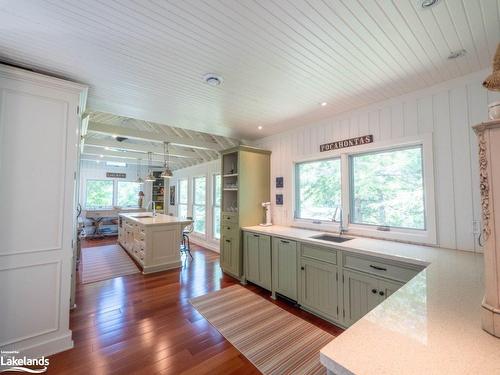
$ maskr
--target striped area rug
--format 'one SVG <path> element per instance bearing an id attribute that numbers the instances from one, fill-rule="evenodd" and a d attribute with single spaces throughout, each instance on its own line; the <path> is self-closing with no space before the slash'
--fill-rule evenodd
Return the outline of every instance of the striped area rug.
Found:
<path id="1" fill-rule="evenodd" d="M 82 283 L 86 284 L 131 274 L 138 273 L 139 270 L 135 264 L 125 252 L 118 244 L 88 248 L 82 248 Z"/>
<path id="2" fill-rule="evenodd" d="M 190 300 L 194 308 L 199 312 L 233 345 L 264 374 L 326 374 L 326 369 L 319 363 L 319 350 L 335 337 L 328 333 L 238 285 L 230 287 Z"/>

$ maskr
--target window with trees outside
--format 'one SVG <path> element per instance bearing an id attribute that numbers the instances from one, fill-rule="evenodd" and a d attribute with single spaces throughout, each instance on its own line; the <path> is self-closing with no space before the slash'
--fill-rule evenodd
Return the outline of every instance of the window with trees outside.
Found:
<path id="1" fill-rule="evenodd" d="M 350 210 L 352 223 L 378 226 L 422 230 L 426 230 L 423 174 L 423 164 L 422 145 L 355 155 L 350 156 L 351 181 L 350 186 L 351 193 Z"/>
<path id="2" fill-rule="evenodd" d="M 326 221 L 331 221 L 338 207 L 341 207 L 341 162 L 339 158 L 308 162 L 296 163 L 295 185 L 296 191 L 296 197 L 295 218 Z"/>
<path id="3" fill-rule="evenodd" d="M 213 235 L 215 239 L 220 239 L 221 215 L 221 174 L 217 174 L 213 176 L 213 195 L 214 193 L 213 200 Z"/>
<path id="4" fill-rule="evenodd" d="M 186 179 L 179 180 L 178 195 L 179 193 L 178 202 L 178 217 L 185 218 L 187 217 L 188 199 L 188 180 Z"/>
<path id="5" fill-rule="evenodd" d="M 141 184 L 136 182 L 126 181 L 117 181 L 117 204 L 119 207 L 128 208 L 138 207 L 138 195 L 141 188 Z"/>
<path id="6" fill-rule="evenodd" d="M 97 209 L 112 208 L 113 204 L 114 180 L 86 180 L 86 196 L 85 207 L 88 209 Z"/>
<path id="7" fill-rule="evenodd" d="M 197 177 L 193 178 L 193 211 L 194 231 L 198 233 L 205 234 L 206 230 L 206 177 Z"/>

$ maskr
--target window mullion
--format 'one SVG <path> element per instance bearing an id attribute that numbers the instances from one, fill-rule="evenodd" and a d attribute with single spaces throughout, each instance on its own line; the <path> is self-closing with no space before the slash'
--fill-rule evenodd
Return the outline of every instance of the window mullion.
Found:
<path id="1" fill-rule="evenodd" d="M 350 210 L 350 202 L 351 196 L 350 185 L 350 174 L 351 172 L 349 166 L 349 154 L 342 154 L 341 157 L 341 203 L 343 214 L 343 220 L 342 224 L 344 228 L 348 228 L 349 224 Z"/>

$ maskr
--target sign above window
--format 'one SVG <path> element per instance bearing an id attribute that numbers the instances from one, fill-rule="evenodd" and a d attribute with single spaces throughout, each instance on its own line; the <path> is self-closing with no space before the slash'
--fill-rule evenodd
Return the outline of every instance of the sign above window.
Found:
<path id="1" fill-rule="evenodd" d="M 367 144 L 373 142 L 373 135 L 365 135 L 363 136 L 357 137 L 339 141 L 337 141 L 320 145 L 320 152 L 331 151 L 339 149 Z"/>
<path id="2" fill-rule="evenodd" d="M 109 172 L 107 172 L 106 175 L 107 178 L 126 178 L 126 173 Z"/>

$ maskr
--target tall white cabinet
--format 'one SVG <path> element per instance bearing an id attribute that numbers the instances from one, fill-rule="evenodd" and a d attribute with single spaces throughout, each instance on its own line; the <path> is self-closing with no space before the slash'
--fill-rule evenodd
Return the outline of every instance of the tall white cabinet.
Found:
<path id="1" fill-rule="evenodd" d="M 73 251 L 73 244 L 75 237 L 75 193 L 80 125 L 79 113 L 84 111 L 87 88 L 81 85 L 0 64 L 0 332 L 0 350 L 19 350 L 22 354 L 35 356 L 48 355 L 71 348 L 73 344 L 69 327 L 70 294 Z"/>

